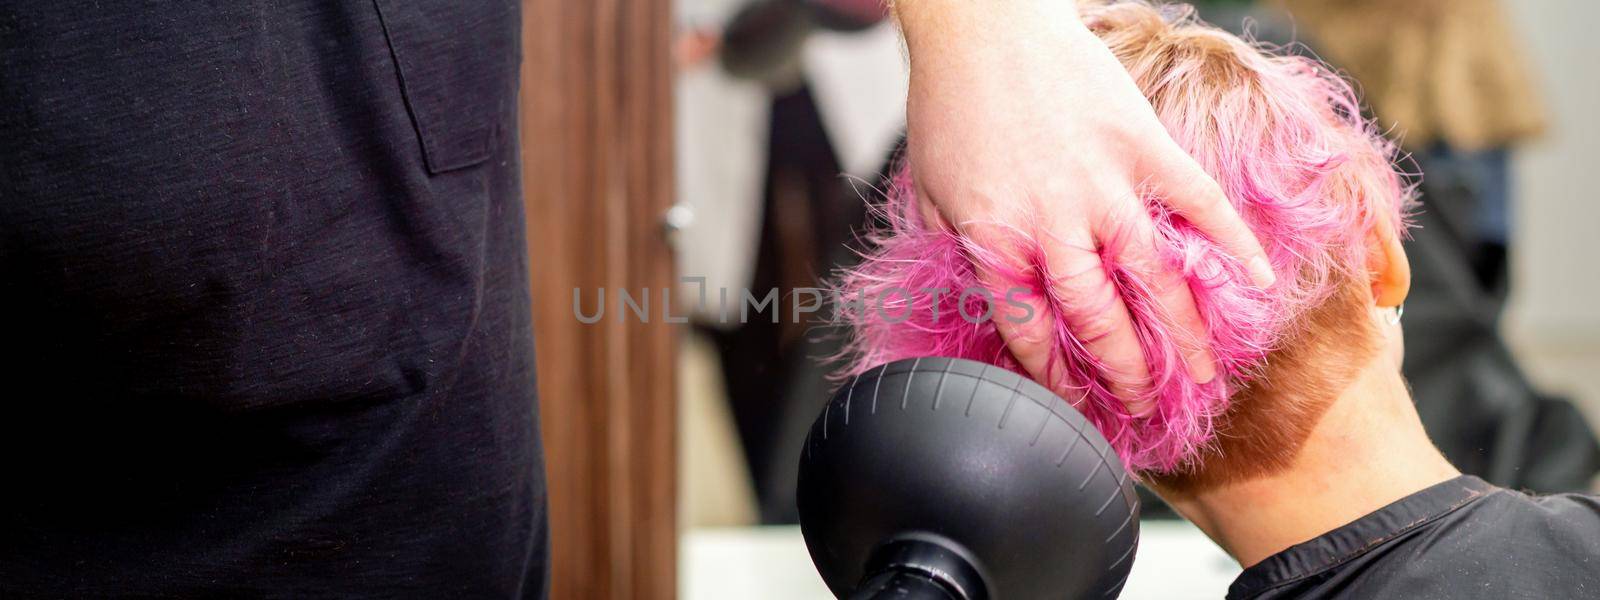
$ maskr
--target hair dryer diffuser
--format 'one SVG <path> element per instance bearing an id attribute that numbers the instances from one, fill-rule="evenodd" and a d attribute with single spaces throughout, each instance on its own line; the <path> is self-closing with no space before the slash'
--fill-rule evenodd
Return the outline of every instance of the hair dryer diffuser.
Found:
<path id="1" fill-rule="evenodd" d="M 802 529 L 811 557 L 830 590 L 839 598 L 924 598 L 1024 600 L 1038 598 L 1116 598 L 1131 569 L 1138 537 L 1138 500 L 1126 471 L 1101 434 L 1070 406 L 1038 384 L 1004 369 L 962 359 L 920 358 L 894 362 L 866 372 L 838 391 L 810 430 L 801 459 L 797 498 Z"/>

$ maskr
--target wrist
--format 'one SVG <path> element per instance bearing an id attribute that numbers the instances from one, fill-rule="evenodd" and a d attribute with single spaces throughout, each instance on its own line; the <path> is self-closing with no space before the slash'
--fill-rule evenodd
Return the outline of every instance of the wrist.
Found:
<path id="1" fill-rule="evenodd" d="M 960 37 L 998 37 L 1021 33 L 1027 35 L 1052 29 L 1083 28 L 1075 0 L 893 0 L 892 12 L 908 39 L 939 38 L 945 41 L 958 41 L 952 34 L 966 34 Z"/>
<path id="2" fill-rule="evenodd" d="M 1072 47 L 1100 41 L 1083 25 L 1074 0 L 896 0 L 894 8 L 915 71 L 919 63 L 936 64 L 986 62 L 986 58 L 998 58 L 1017 54 L 1036 59 L 1048 57 L 1055 61 L 1070 58 Z"/>

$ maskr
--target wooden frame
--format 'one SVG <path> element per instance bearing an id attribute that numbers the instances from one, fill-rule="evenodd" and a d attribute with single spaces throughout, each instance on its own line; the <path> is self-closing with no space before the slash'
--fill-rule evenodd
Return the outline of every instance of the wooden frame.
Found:
<path id="1" fill-rule="evenodd" d="M 573 289 L 583 289 L 588 303 L 603 286 L 610 302 L 618 289 L 660 291 L 673 283 L 672 255 L 660 223 L 672 197 L 671 16 L 669 0 L 533 0 L 523 4 L 523 58 L 520 108 L 525 199 L 537 345 L 542 428 L 549 493 L 552 598 L 617 599 L 672 598 L 676 591 L 676 328 L 657 319 L 647 324 L 613 313 L 595 324 L 581 324 L 573 314 Z"/>

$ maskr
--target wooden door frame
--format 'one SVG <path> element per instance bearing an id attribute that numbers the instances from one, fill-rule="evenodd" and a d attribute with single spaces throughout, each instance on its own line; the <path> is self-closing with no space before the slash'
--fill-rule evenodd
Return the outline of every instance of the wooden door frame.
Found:
<path id="1" fill-rule="evenodd" d="M 660 219 L 672 201 L 671 3 L 667 0 L 530 0 L 523 3 L 523 54 L 520 117 L 523 179 L 537 346 L 541 420 L 548 485 L 552 598 L 613 599 L 674 598 L 676 591 L 676 478 L 676 328 L 656 316 L 649 324 L 623 318 L 617 309 L 592 325 L 579 322 L 573 312 L 574 288 L 582 290 L 588 303 L 602 287 L 612 305 L 617 289 L 658 293 L 674 283 L 672 255 Z"/>

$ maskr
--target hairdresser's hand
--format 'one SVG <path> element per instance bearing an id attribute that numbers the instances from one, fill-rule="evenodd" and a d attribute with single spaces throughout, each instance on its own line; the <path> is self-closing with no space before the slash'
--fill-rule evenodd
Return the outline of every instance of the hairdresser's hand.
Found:
<path id="1" fill-rule="evenodd" d="M 1262 249 L 1211 178 L 1169 136 L 1128 74 L 1101 42 L 1079 20 L 1071 1 L 1057 0 L 899 0 L 897 10 L 911 55 L 908 153 L 926 217 L 956 230 L 1026 271 L 1029 263 L 1005 236 L 1007 230 L 1033 233 L 1045 247 L 1044 258 L 1070 330 L 1110 369 L 1109 386 L 1136 414 L 1145 409 L 1151 374 L 1127 309 L 1095 250 L 1102 246 L 1118 249 L 1113 259 L 1143 274 L 1166 311 L 1190 336 L 1185 358 L 1190 372 L 1201 383 L 1214 379 L 1216 369 L 1192 295 L 1179 270 L 1157 258 L 1153 223 L 1137 192 L 1148 189 L 1248 265 L 1258 285 L 1270 285 L 1273 276 Z M 1065 395 L 1070 391 L 1044 379 L 1054 345 L 1054 318 L 1040 298 L 1034 298 L 1034 319 L 1015 325 L 998 312 L 996 321 L 1013 354 L 1035 378 Z M 1010 287 L 995 274 L 982 274 L 993 287 Z"/>

